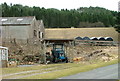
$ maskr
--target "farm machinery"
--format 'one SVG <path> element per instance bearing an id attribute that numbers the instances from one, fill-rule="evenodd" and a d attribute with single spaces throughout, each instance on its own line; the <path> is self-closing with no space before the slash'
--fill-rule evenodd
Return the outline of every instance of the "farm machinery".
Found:
<path id="1" fill-rule="evenodd" d="M 66 57 L 64 48 L 64 44 L 54 44 L 52 45 L 53 47 L 51 51 L 51 55 L 50 53 L 46 53 L 46 61 L 48 61 L 48 60 L 53 63 L 64 62 L 68 63 L 66 62 L 68 62 L 68 58 Z"/>

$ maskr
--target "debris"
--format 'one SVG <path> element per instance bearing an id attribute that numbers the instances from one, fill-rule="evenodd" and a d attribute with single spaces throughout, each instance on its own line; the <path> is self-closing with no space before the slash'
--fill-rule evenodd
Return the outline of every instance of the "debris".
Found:
<path id="1" fill-rule="evenodd" d="M 8 61 L 7 66 L 8 67 L 16 67 L 17 65 L 17 61 Z"/>

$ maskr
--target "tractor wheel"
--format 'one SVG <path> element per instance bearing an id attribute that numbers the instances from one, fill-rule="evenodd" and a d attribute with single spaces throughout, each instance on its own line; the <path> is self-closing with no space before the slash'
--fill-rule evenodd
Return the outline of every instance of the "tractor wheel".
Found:
<path id="1" fill-rule="evenodd" d="M 68 63 L 68 59 L 67 56 L 65 61 L 67 62 L 65 63 Z"/>

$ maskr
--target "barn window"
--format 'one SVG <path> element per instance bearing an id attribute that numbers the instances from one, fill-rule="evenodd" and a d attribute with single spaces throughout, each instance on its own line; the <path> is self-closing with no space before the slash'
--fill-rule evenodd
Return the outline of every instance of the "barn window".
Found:
<path id="1" fill-rule="evenodd" d="M 38 31 L 34 30 L 34 36 L 37 37 L 37 32 Z"/>
<path id="2" fill-rule="evenodd" d="M 42 38 L 44 38 L 44 34 L 42 32 Z"/>
<path id="3" fill-rule="evenodd" d="M 44 36 L 43 32 L 39 33 L 41 34 L 40 37 L 43 38 Z"/>
<path id="4" fill-rule="evenodd" d="M 40 37 L 41 32 L 39 30 L 39 38 L 41 38 L 41 35 Z"/>

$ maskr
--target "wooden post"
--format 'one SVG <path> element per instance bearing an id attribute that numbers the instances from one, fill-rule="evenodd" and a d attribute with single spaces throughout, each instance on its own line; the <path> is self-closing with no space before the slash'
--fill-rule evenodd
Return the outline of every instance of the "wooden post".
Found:
<path id="1" fill-rule="evenodd" d="M 27 38 L 27 43 L 28 45 L 29 41 Z"/>
<path id="2" fill-rule="evenodd" d="M 64 46 L 65 54 L 67 58 L 69 57 L 67 47 L 68 49 L 68 47 L 67 43 L 64 43 Z M 68 59 L 68 60 L 69 60 L 70 59 Z"/>
<path id="3" fill-rule="evenodd" d="M 46 44 L 44 40 L 43 47 L 43 52 L 44 56 L 43 54 L 44 64 L 46 64 Z"/>
<path id="4" fill-rule="evenodd" d="M 69 51 L 68 49 L 69 53 L 69 56 L 70 62 L 73 62 L 73 55 L 74 53 L 72 43 L 73 42 L 69 41 Z"/>
<path id="5" fill-rule="evenodd" d="M 71 62 L 73 62 L 73 59 L 75 54 L 74 45 L 74 41 L 71 41 L 71 49 L 72 57 Z"/>

